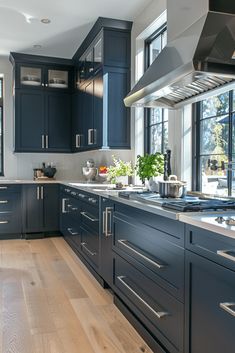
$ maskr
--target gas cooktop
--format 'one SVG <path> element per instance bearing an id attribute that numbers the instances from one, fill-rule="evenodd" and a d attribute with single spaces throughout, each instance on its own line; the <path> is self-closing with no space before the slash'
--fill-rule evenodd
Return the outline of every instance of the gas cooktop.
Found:
<path id="1" fill-rule="evenodd" d="M 235 209 L 235 200 L 208 199 L 201 199 L 195 196 L 187 196 L 183 198 L 161 198 L 158 194 L 150 192 L 133 192 L 131 193 L 127 191 L 122 191 L 124 192 L 119 192 L 119 197 L 138 201 L 152 205 L 159 206 L 173 211 L 184 212 L 214 211 L 222 210 Z"/>

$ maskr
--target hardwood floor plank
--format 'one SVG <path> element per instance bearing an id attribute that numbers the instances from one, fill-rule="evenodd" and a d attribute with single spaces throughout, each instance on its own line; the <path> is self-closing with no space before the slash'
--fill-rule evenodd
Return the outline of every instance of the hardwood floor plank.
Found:
<path id="1" fill-rule="evenodd" d="M 0 242 L 0 353 L 144 353 L 153 353 L 151 351 L 124 317 L 114 305 L 112 295 L 109 291 L 103 289 L 73 252 L 62 238 L 50 238 L 52 239 L 28 240 L 12 240 Z"/>
<path id="2" fill-rule="evenodd" d="M 53 238 L 53 242 L 57 248 L 61 255 L 65 260 L 73 273 L 77 279 L 85 289 L 88 296 L 91 300 L 93 304 L 98 305 L 105 305 L 113 303 L 113 299 L 109 292 L 110 291 L 104 291 L 93 276 L 84 265 L 64 240 L 60 238 Z"/>

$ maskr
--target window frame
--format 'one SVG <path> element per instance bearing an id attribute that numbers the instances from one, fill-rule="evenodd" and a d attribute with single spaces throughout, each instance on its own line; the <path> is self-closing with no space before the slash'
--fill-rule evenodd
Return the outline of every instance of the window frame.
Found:
<path id="1" fill-rule="evenodd" d="M 200 146 L 201 144 L 201 133 L 202 109 L 202 104 L 203 100 L 193 104 L 192 109 L 192 191 L 201 191 L 202 186 L 201 183 L 201 175 L 202 173 L 200 160 L 202 156 L 208 156 L 205 154 L 201 154 Z M 227 91 L 229 94 L 229 102 L 228 113 L 221 115 L 228 115 L 229 119 L 228 142 L 228 153 L 227 151 L 228 163 L 233 162 L 233 156 L 235 155 L 233 152 L 233 137 L 233 132 L 234 128 L 233 123 L 233 116 L 235 112 L 233 109 L 233 100 L 235 96 L 235 90 L 231 89 Z M 228 188 L 228 197 L 232 197 L 232 171 L 229 167 L 227 170 Z M 211 116 L 205 119 L 212 119 L 220 116 L 219 114 L 215 116 Z"/>
<path id="2" fill-rule="evenodd" d="M 4 132 L 3 130 L 4 126 L 3 122 L 4 118 L 4 106 L 3 89 L 3 77 L 0 77 L 0 83 L 1 87 L 2 97 L 0 97 L 0 107 L 2 111 L 1 123 L 1 127 L 2 135 L 0 139 L 1 141 L 0 140 L 2 155 L 1 162 L 0 167 L 1 165 L 0 176 L 4 176 Z"/>
<path id="3" fill-rule="evenodd" d="M 145 108 L 144 111 L 144 152 L 149 154 L 151 151 L 150 140 L 151 142 L 151 128 L 152 126 L 161 125 L 161 151 L 158 152 L 164 153 L 165 151 L 166 146 L 164 146 L 164 124 L 169 121 L 168 120 L 164 121 L 164 109 L 162 108 L 162 120 L 161 122 L 153 124 L 150 124 L 151 110 L 151 108 Z M 145 61 L 144 66 L 145 64 L 145 71 L 147 70 L 150 65 L 150 46 L 154 40 L 160 36 L 162 37 L 163 33 L 168 30 L 167 29 L 167 23 L 165 22 L 161 27 L 157 29 L 154 33 L 145 40 L 145 49 L 144 53 Z"/>

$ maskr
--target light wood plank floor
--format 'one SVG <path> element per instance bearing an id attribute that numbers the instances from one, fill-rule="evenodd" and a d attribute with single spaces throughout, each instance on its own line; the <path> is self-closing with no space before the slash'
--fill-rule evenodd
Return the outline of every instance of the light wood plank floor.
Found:
<path id="1" fill-rule="evenodd" d="M 7 353 L 149 353 L 153 353 L 146 344 L 114 305 L 112 296 L 109 291 L 105 290 L 100 286 L 62 238 L 52 238 L 36 240 L 18 240 L 0 241 L 0 353 Z"/>

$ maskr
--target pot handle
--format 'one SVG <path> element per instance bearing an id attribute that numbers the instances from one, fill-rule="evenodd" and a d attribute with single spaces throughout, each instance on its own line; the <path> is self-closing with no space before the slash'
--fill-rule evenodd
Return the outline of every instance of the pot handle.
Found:
<path id="1" fill-rule="evenodd" d="M 175 175 L 170 175 L 169 178 L 169 180 L 173 181 L 177 181 L 177 176 Z"/>

